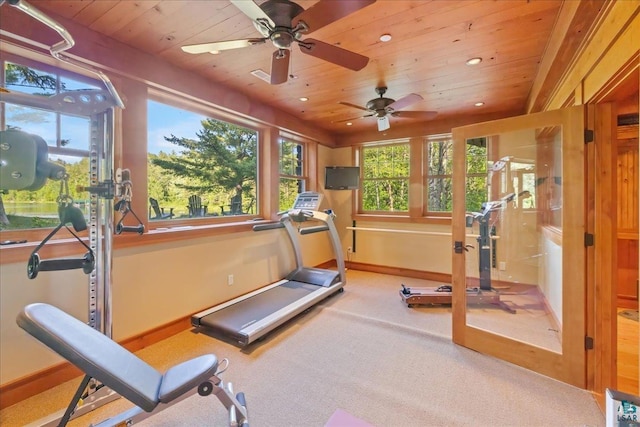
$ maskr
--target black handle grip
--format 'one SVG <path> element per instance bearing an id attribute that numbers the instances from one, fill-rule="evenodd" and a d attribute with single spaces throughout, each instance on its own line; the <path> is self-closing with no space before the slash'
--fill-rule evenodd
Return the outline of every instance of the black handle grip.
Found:
<path id="1" fill-rule="evenodd" d="M 275 222 L 271 223 L 254 225 L 253 227 L 253 231 L 262 231 L 276 229 L 280 228 L 284 228 L 284 224 L 280 222 Z"/>
<path id="2" fill-rule="evenodd" d="M 316 226 L 301 228 L 298 232 L 302 235 L 309 234 L 329 230 L 329 227 L 325 225 L 321 225 L 323 226 Z"/>
<path id="3" fill-rule="evenodd" d="M 84 274 L 89 274 L 94 269 L 95 263 L 95 258 L 92 252 L 87 252 L 83 258 L 78 258 L 70 259 L 66 258 L 62 259 L 40 260 L 39 254 L 36 253 L 32 254 L 28 262 L 27 268 L 28 278 L 33 279 L 36 277 L 39 271 L 56 271 L 76 269 L 83 269 Z"/>
<path id="4" fill-rule="evenodd" d="M 144 225 L 141 224 L 137 226 L 125 226 L 119 223 L 118 223 L 115 230 L 115 234 L 120 234 L 123 232 L 135 232 L 141 235 L 144 231 Z"/>
<path id="5" fill-rule="evenodd" d="M 78 258 L 76 259 L 61 259 L 41 260 L 38 266 L 38 271 L 52 271 L 65 270 L 78 269 L 82 268 L 87 261 L 83 258 Z"/>

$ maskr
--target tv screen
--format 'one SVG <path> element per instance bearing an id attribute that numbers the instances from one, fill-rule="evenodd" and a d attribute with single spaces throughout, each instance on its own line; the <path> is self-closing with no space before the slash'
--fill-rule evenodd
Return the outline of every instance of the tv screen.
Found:
<path id="1" fill-rule="evenodd" d="M 358 189 L 359 185 L 359 167 L 349 166 L 329 166 L 325 168 L 325 189 L 338 190 L 351 190 Z"/>

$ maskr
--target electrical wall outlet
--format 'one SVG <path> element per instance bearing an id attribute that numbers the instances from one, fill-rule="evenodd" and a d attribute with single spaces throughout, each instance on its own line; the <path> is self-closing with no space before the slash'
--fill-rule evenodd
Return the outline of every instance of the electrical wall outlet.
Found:
<path id="1" fill-rule="evenodd" d="M 234 281 L 234 276 L 233 274 L 229 274 L 228 276 L 228 280 L 227 281 L 229 286 L 232 285 L 233 285 Z"/>
<path id="2" fill-rule="evenodd" d="M 499 270 L 501 271 L 505 271 L 506 269 L 506 262 L 502 261 L 500 262 L 499 263 Z"/>

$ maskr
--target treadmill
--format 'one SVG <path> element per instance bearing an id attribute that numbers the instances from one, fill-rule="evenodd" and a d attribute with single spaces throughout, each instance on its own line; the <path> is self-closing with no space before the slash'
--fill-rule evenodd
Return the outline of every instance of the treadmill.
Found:
<path id="1" fill-rule="evenodd" d="M 283 279 L 272 284 L 193 315 L 191 321 L 192 326 L 205 328 L 215 334 L 243 346 L 248 345 L 322 300 L 338 292 L 342 292 L 346 281 L 344 260 L 338 234 L 333 221 L 335 216 L 330 209 L 324 212 L 318 211 L 322 198 L 321 193 L 311 192 L 304 192 L 298 195 L 291 209 L 281 214 L 280 222 L 254 225 L 253 231 L 261 231 L 285 228 L 292 244 L 297 267 Z M 329 233 L 337 264 L 337 271 L 303 266 L 298 233 L 302 235 L 325 231 Z M 300 224 L 314 220 L 322 224 L 302 227 Z"/>

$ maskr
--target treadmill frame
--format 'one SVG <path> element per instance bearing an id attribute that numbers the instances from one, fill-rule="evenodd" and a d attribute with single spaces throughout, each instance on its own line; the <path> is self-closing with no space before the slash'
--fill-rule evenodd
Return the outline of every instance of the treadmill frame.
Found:
<path id="1" fill-rule="evenodd" d="M 248 325 L 232 334 L 226 333 L 220 335 L 231 338 L 242 346 L 246 346 L 295 317 L 324 299 L 338 292 L 342 292 L 346 281 L 345 265 L 338 234 L 333 221 L 333 214 L 310 210 L 293 208 L 280 218 L 280 226 L 275 226 L 270 229 L 285 227 L 293 248 L 297 267 L 285 277 L 292 276 L 307 268 L 303 264 L 298 234 L 307 234 L 313 232 L 328 231 L 334 252 L 337 265 L 337 271 L 314 268 L 307 269 L 337 274 L 339 281 L 332 280 L 329 285 L 317 284 L 287 279 L 283 279 L 195 314 L 191 318 L 191 326 L 207 328 L 216 332 L 215 328 L 201 323 L 201 319 L 208 315 L 222 310 L 286 283 L 302 283 L 316 285 L 317 289 L 305 296 L 285 306 L 265 317 Z M 301 214 L 308 220 L 315 220 L 325 223 L 327 226 L 301 228 L 299 232 L 292 224 Z M 297 198 L 308 197 L 321 197 L 319 193 L 306 192 L 300 194 Z"/>

